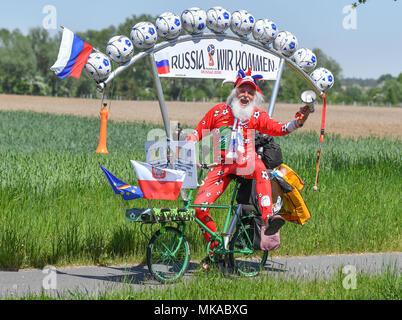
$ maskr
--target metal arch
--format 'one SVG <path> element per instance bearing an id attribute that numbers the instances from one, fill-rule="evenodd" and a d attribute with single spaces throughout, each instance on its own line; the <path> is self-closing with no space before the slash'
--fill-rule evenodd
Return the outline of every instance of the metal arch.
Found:
<path id="1" fill-rule="evenodd" d="M 284 61 L 301 76 L 305 79 L 319 96 L 322 96 L 322 92 L 315 84 L 308 74 L 301 69 L 292 61 L 290 59 L 274 49 L 264 45 L 254 40 L 248 40 L 246 37 L 242 38 L 235 36 L 223 34 L 209 33 L 205 33 L 198 35 L 184 35 L 172 40 L 165 41 L 155 45 L 151 48 L 138 53 L 128 62 L 120 66 L 115 70 L 111 74 L 105 81 L 98 84 L 97 88 L 101 91 L 106 87 L 107 83 L 111 81 L 118 75 L 143 57 L 149 55 L 153 76 L 154 84 L 156 89 L 166 134 L 167 141 L 171 141 L 171 131 L 170 124 L 165 101 L 159 75 L 156 68 L 154 56 L 155 53 L 165 48 L 182 42 L 195 41 L 205 39 L 214 39 L 220 41 L 228 39 L 240 42 L 244 44 L 249 45 L 267 52 L 281 59 L 280 60 L 277 79 L 275 81 L 271 96 L 270 103 L 267 111 L 269 116 L 272 116 L 276 99 L 279 89 L 280 82 L 284 64 Z"/>
<path id="2" fill-rule="evenodd" d="M 198 39 L 213 39 L 220 40 L 229 39 L 253 46 L 276 56 L 283 60 L 304 79 L 308 82 L 314 91 L 320 96 L 324 93 L 315 84 L 308 74 L 301 69 L 291 60 L 276 50 L 263 45 L 255 40 L 249 40 L 246 38 L 238 38 L 240 37 L 224 34 L 204 33 L 199 35 L 184 35 L 172 40 L 165 41 L 155 45 L 151 48 L 138 53 L 128 62 L 120 66 L 115 70 L 111 74 L 105 81 L 98 84 L 98 89 L 103 90 L 110 81 L 123 71 L 142 58 L 153 53 L 155 53 L 167 47 L 175 45 L 175 44 L 190 41 L 195 41 Z"/>

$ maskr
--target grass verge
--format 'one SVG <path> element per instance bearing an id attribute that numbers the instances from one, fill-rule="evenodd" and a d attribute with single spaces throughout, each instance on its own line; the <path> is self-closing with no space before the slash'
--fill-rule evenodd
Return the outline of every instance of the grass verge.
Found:
<path id="1" fill-rule="evenodd" d="M 158 286 L 142 290 L 134 290 L 130 284 L 125 284 L 121 289 L 108 289 L 97 294 L 88 292 L 70 291 L 65 293 L 49 294 L 42 292 L 42 294 L 33 294 L 17 297 L 10 296 L 6 299 L 43 300 L 166 300 L 216 300 L 223 304 L 225 300 L 238 300 L 245 304 L 249 301 L 262 300 L 400 300 L 402 296 L 402 286 L 400 274 L 392 268 L 387 268 L 383 273 L 373 275 L 357 273 L 353 283 L 347 280 L 341 271 L 328 279 L 317 278 L 313 280 L 305 278 L 287 277 L 278 275 L 274 276 L 266 274 L 251 278 L 225 277 L 218 271 L 206 273 L 199 272 L 190 280 L 183 280 L 174 285 Z"/>
<path id="2" fill-rule="evenodd" d="M 99 131 L 99 120 L 28 112 L 0 112 L 0 268 L 42 267 L 49 264 L 57 266 L 77 264 L 110 264 L 131 263 L 143 261 L 148 240 L 140 231 L 138 224 L 128 224 L 99 166 L 99 161 L 110 171 L 127 183 L 136 184 L 134 171 L 130 164 L 129 159 L 145 160 L 144 144 L 148 131 L 157 127 L 142 123 L 108 123 L 108 144 L 109 154 L 95 154 Z M 327 136 L 321 159 L 319 192 L 312 192 L 315 175 L 315 161 L 319 138 L 316 133 L 301 133 L 275 138 L 281 145 L 285 163 L 294 169 L 306 182 L 303 196 L 312 214 L 312 218 L 302 227 L 288 223 L 281 230 L 281 247 L 272 255 L 301 255 L 367 252 L 401 251 L 401 237 L 400 192 L 402 185 L 401 141 L 374 138 L 342 139 L 337 136 Z M 190 223 L 186 234 L 190 242 L 192 259 L 201 259 L 205 254 L 205 243 L 196 223 Z M 223 226 L 224 218 L 223 212 L 213 211 L 212 215 L 219 229 Z M 229 203 L 231 186 L 216 203 Z M 180 201 L 172 202 L 155 202 L 153 206 L 180 206 Z M 146 200 L 135 200 L 129 204 L 139 207 L 146 207 Z"/>

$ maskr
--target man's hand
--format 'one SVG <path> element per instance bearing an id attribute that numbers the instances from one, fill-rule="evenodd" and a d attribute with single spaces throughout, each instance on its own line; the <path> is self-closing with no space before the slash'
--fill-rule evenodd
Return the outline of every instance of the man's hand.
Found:
<path id="1" fill-rule="evenodd" d="M 295 118 L 297 119 L 297 123 L 298 127 L 302 127 L 307 119 L 310 113 L 314 112 L 314 109 L 312 109 L 307 105 L 303 106 L 305 107 L 301 107 L 299 111 L 295 114 Z"/>

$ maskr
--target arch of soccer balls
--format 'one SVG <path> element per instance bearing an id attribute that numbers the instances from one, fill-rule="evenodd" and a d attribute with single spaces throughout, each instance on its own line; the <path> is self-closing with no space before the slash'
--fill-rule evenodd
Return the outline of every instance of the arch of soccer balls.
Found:
<path id="1" fill-rule="evenodd" d="M 180 17 L 171 12 L 162 13 L 156 20 L 154 24 L 150 22 L 140 22 L 133 26 L 130 35 L 131 40 L 123 35 L 111 37 L 106 47 L 106 55 L 100 52 L 91 53 L 84 68 L 88 76 L 99 83 L 106 80 L 112 71 L 112 65 L 110 59 L 118 65 L 122 65 L 130 61 L 134 54 L 134 47 L 141 50 L 146 50 L 155 46 L 158 37 L 168 40 L 173 40 L 179 37 L 183 29 L 193 35 L 200 35 L 207 28 L 217 35 L 223 34 L 230 28 L 234 34 L 246 41 L 249 35 L 253 35 L 254 39 L 266 48 L 270 45 L 279 53 L 293 61 L 295 65 L 309 75 L 313 83 L 324 92 L 333 86 L 334 80 L 333 74 L 327 69 L 321 67 L 317 68 L 317 57 L 309 48 L 298 48 L 298 40 L 290 31 L 279 31 L 276 23 L 268 19 L 255 20 L 254 16 L 245 10 L 239 10 L 232 13 L 221 7 L 213 7 L 206 11 L 199 8 L 190 8 L 183 11 Z"/>

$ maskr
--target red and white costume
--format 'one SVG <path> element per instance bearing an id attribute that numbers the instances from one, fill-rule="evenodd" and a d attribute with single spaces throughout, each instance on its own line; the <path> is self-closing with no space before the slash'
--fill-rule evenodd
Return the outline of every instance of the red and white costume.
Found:
<path id="1" fill-rule="evenodd" d="M 268 215 L 272 215 L 271 186 L 267 170 L 263 162 L 256 154 L 254 146 L 254 130 L 273 136 L 281 136 L 286 135 L 296 129 L 295 122 L 281 123 L 273 119 L 264 111 L 258 108 L 254 108 L 253 113 L 249 120 L 241 123 L 233 114 L 230 106 L 225 103 L 221 103 L 212 108 L 202 119 L 187 140 L 198 142 L 208 133 L 214 134 L 217 138 L 220 132 L 226 129 L 232 131 L 233 125 L 237 124 L 236 129 L 243 139 L 244 152 L 237 151 L 237 156 L 235 160 L 228 159 L 226 150 L 219 150 L 213 154 L 218 162 L 218 166 L 211 168 L 200 187 L 194 202 L 196 204 L 213 204 L 218 197 L 224 192 L 231 179 L 228 175 L 233 174 L 256 179 L 256 189 L 264 223 Z M 196 208 L 196 215 L 199 220 L 215 233 L 216 227 L 209 213 L 209 208 Z M 221 144 L 223 137 L 214 140 L 214 147 Z M 211 237 L 202 229 L 205 239 L 209 242 Z"/>

